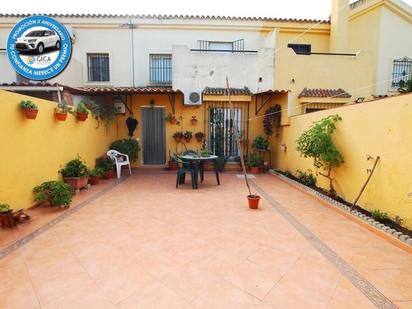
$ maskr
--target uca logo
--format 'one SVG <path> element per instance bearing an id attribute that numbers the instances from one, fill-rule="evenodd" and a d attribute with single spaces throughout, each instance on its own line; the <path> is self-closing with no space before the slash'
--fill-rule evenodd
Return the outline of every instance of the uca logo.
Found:
<path id="1" fill-rule="evenodd" d="M 35 62 L 35 58 L 32 56 L 27 57 L 27 60 L 26 60 L 29 65 L 33 64 Z"/>

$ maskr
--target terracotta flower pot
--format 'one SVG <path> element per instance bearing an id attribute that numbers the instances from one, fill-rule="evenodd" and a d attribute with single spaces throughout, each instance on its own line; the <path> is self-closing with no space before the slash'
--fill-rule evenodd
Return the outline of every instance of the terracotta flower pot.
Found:
<path id="1" fill-rule="evenodd" d="M 67 117 L 67 113 L 60 112 L 56 112 L 55 115 L 56 120 L 61 121 L 65 121 Z"/>
<path id="2" fill-rule="evenodd" d="M 177 162 L 173 161 L 170 161 L 168 162 L 169 170 L 177 170 L 178 168 Z"/>
<path id="3" fill-rule="evenodd" d="M 112 169 L 105 171 L 103 178 L 106 179 L 110 179 L 115 177 L 115 174 L 113 169 Z"/>
<path id="4" fill-rule="evenodd" d="M 260 168 L 258 167 L 252 167 L 250 168 L 251 172 L 251 173 L 255 174 L 259 174 L 260 172 Z"/>
<path id="5" fill-rule="evenodd" d="M 38 109 L 29 108 L 26 108 L 22 109 L 22 111 L 24 115 L 26 118 L 27 119 L 36 119 L 38 113 Z"/>
<path id="6" fill-rule="evenodd" d="M 257 209 L 259 205 L 260 197 L 261 196 L 255 195 L 248 195 L 247 198 L 248 198 L 249 208 L 252 209 Z"/>
<path id="7" fill-rule="evenodd" d="M 198 121 L 197 119 L 191 119 L 191 123 L 192 125 L 196 125 Z"/>
<path id="8" fill-rule="evenodd" d="M 176 118 L 172 118 L 169 120 L 170 124 L 176 124 L 176 120 L 177 122 Z"/>
<path id="9" fill-rule="evenodd" d="M 99 183 L 100 177 L 101 176 L 90 176 L 89 179 L 89 184 L 92 185 L 97 185 Z"/>
<path id="10" fill-rule="evenodd" d="M 65 177 L 63 178 L 64 182 L 71 186 L 74 191 L 77 191 L 87 186 L 88 182 L 88 177 L 86 176 L 82 177 Z"/>
<path id="11" fill-rule="evenodd" d="M 185 138 L 185 140 L 188 144 L 191 140 L 191 138 Z"/>
<path id="12" fill-rule="evenodd" d="M 12 228 L 17 226 L 17 225 L 13 217 L 12 210 L 10 210 L 7 212 L 0 213 L 0 224 L 3 229 Z"/>
<path id="13" fill-rule="evenodd" d="M 175 141 L 178 143 L 182 141 L 182 138 L 180 137 L 174 137 Z"/>
<path id="14" fill-rule="evenodd" d="M 76 115 L 76 119 L 79 121 L 85 121 L 88 117 L 88 113 L 82 112 L 77 112 Z"/>

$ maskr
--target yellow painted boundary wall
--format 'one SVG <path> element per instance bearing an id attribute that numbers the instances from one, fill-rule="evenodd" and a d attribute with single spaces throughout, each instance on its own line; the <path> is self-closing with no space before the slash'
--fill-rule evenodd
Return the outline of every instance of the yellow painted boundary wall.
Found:
<path id="1" fill-rule="evenodd" d="M 297 169 L 304 171 L 310 169 L 315 172 L 311 159 L 302 158 L 296 150 L 296 140 L 313 122 L 336 113 L 342 117 L 342 121 L 338 123 L 334 136 L 334 141 L 343 154 L 345 163 L 335 170 L 334 176 L 336 189 L 339 195 L 349 202 L 353 202 L 360 190 L 368 175 L 367 170 L 372 168 L 373 160 L 367 160 L 368 155 L 375 158 L 378 154 L 381 159 L 369 184 L 359 202 L 362 207 L 371 210 L 378 209 L 387 213 L 394 219 L 396 215 L 402 218 L 405 226 L 412 228 L 412 94 L 400 96 L 308 114 L 291 117 L 289 126 L 284 126 L 279 136 L 271 140 L 271 146 L 275 153 L 273 166 L 278 169 L 295 173 Z M 328 184 L 322 176 L 318 176 L 318 182 L 324 188 L 328 188 Z M 286 144 L 286 152 L 282 151 L 281 144 Z"/>
<path id="2" fill-rule="evenodd" d="M 90 117 L 84 122 L 77 122 L 73 116 L 69 114 L 65 122 L 55 121 L 54 114 L 55 102 L 35 98 L 0 90 L 0 145 L 1 149 L 0 170 L 0 203 L 8 203 L 15 209 L 27 208 L 34 204 L 32 192 L 33 187 L 45 181 L 61 179 L 59 171 L 69 160 L 76 158 L 78 153 L 88 166 L 94 167 L 95 158 L 106 152 L 109 145 L 117 137 L 115 125 L 106 130 L 103 125 L 96 129 L 97 122 Z M 35 120 L 25 119 L 19 107 L 20 101 L 29 99 L 39 106 L 39 113 Z"/>

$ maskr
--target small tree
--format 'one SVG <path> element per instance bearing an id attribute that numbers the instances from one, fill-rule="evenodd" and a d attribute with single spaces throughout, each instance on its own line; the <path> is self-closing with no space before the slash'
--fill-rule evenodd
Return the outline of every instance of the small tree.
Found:
<path id="1" fill-rule="evenodd" d="M 316 169 L 320 169 L 323 171 L 317 173 L 329 179 L 329 191 L 331 196 L 336 196 L 336 192 L 333 185 L 332 170 L 333 168 L 337 167 L 344 162 L 343 156 L 342 155 L 333 142 L 332 135 L 336 128 L 336 122 L 343 120 L 339 115 L 332 115 L 313 123 L 311 127 L 303 133 L 297 140 L 297 149 L 303 157 L 313 158 L 314 162 L 313 164 Z"/>

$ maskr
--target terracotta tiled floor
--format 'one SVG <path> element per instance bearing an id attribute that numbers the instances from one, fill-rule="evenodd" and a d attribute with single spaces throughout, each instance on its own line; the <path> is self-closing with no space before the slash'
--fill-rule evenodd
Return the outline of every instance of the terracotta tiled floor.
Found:
<path id="1" fill-rule="evenodd" d="M 372 308 L 376 306 L 351 281 L 266 200 L 262 199 L 260 210 L 254 211 L 247 209 L 244 182 L 231 172 L 221 175 L 222 186 L 216 186 L 213 174 L 207 174 L 205 183 L 197 190 L 192 190 L 190 184 L 175 190 L 175 174 L 158 172 L 148 173 L 138 172 L 49 229 L 0 261 L 0 308 L 250 308 Z M 255 183 L 373 285 L 399 308 L 412 308 L 412 255 L 400 249 L 271 175 L 258 175 Z M 11 233 L 1 241 L 8 244 L 17 237 Z M 86 192 L 84 200 L 95 192 Z"/>

